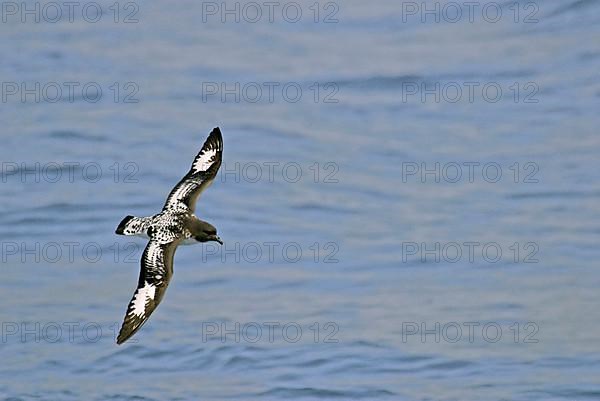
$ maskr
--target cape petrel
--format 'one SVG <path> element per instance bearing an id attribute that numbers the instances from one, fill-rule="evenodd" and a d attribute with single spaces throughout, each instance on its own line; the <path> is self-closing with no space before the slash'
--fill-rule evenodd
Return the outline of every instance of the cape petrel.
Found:
<path id="1" fill-rule="evenodd" d="M 219 127 L 213 129 L 193 162 L 190 170 L 171 191 L 161 212 L 151 217 L 140 217 L 128 216 L 123 219 L 116 230 L 116 234 L 125 235 L 136 235 L 150 239 L 141 257 L 141 268 L 137 288 L 128 306 L 124 320 L 117 339 L 117 344 L 123 343 L 139 330 L 159 304 L 166 290 L 173 272 L 173 257 L 178 244 L 214 241 L 224 244 L 218 236 L 216 228 L 210 224 L 197 218 L 194 214 L 196 200 L 202 191 L 212 183 L 221 164 L 223 143 Z"/>

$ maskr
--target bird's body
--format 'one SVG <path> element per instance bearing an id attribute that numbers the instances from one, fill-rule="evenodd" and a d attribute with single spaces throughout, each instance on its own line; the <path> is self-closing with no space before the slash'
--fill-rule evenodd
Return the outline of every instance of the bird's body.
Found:
<path id="1" fill-rule="evenodd" d="M 133 235 L 148 239 L 154 240 L 160 243 L 168 243 L 179 239 L 183 245 L 188 245 L 200 242 L 195 239 L 195 236 L 199 235 L 205 230 L 209 230 L 213 227 L 208 223 L 199 219 L 192 213 L 187 210 L 167 209 L 153 216 L 141 218 L 132 216 L 128 216 L 123 220 L 116 233 L 122 235 Z"/>
<path id="2" fill-rule="evenodd" d="M 172 190 L 161 212 L 151 217 L 140 217 L 128 216 L 124 218 L 116 229 L 116 233 L 122 235 L 135 235 L 150 239 L 141 259 L 141 268 L 137 288 L 129 305 L 116 343 L 121 344 L 133 335 L 146 321 L 162 299 L 173 272 L 173 257 L 176 247 L 181 244 L 191 244 L 199 242 L 216 241 L 222 244 L 215 227 L 208 223 L 199 219 L 194 215 L 195 203 L 200 193 L 213 181 L 220 166 L 222 157 L 222 137 L 219 128 L 215 128 L 211 133 L 196 157 L 189 172 Z"/>

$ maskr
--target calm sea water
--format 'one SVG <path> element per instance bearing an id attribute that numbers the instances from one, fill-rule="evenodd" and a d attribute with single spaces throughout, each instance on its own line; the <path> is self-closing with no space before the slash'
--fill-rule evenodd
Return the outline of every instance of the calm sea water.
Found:
<path id="1" fill-rule="evenodd" d="M 233 2 L 76 3 L 72 23 L 67 10 L 39 3 L 40 23 L 34 23 L 36 2 L 3 4 L 0 43 L 2 166 L 0 224 L 2 249 L 0 375 L 0 400 L 325 400 L 600 400 L 599 207 L 600 3 L 590 0 L 511 2 L 481 3 L 456 15 L 456 2 L 426 2 L 438 15 L 425 14 L 422 2 L 299 2 L 291 6 L 237 5 Z M 175 275 L 162 304 L 132 341 L 117 347 L 114 338 L 137 280 L 139 258 L 145 242 L 112 234 L 123 215 L 149 215 L 159 210 L 169 189 L 185 172 L 212 127 L 221 126 L 225 142 L 224 164 L 217 180 L 201 198 L 197 213 L 217 226 L 226 246 L 180 247 L 175 259 Z"/>

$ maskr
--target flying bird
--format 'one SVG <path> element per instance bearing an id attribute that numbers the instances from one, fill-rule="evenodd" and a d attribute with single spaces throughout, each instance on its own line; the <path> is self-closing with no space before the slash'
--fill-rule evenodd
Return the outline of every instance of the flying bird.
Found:
<path id="1" fill-rule="evenodd" d="M 222 136 L 219 127 L 212 130 L 193 162 L 190 170 L 170 192 L 161 212 L 153 216 L 147 217 L 126 216 L 116 228 L 116 234 L 141 236 L 150 239 L 141 257 L 141 267 L 137 287 L 127 309 L 123 324 L 117 338 L 117 344 L 122 344 L 139 330 L 159 304 L 164 295 L 173 273 L 173 256 L 178 245 L 212 241 L 223 244 L 214 226 L 197 218 L 194 214 L 196 199 L 213 181 L 221 164 L 223 144 Z"/>

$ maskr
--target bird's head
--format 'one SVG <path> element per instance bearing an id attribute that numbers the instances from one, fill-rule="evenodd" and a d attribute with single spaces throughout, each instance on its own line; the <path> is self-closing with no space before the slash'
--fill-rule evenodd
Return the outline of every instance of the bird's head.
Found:
<path id="1" fill-rule="evenodd" d="M 210 224 L 202 221 L 202 227 L 196 232 L 195 239 L 199 242 L 204 242 L 215 241 L 222 245 L 224 243 L 217 234 L 216 228 Z"/>

